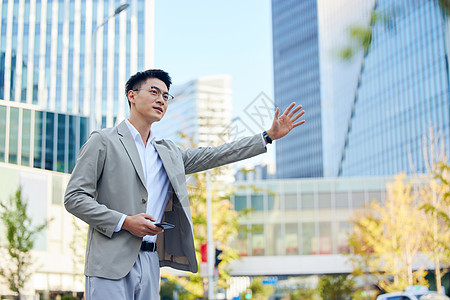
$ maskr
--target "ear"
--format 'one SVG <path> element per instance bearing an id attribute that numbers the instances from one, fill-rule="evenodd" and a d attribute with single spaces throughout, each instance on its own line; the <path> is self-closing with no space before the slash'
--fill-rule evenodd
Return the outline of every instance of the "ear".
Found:
<path id="1" fill-rule="evenodd" d="M 135 98 L 136 92 L 132 90 L 129 90 L 127 94 L 128 101 L 132 104 L 135 104 Z"/>

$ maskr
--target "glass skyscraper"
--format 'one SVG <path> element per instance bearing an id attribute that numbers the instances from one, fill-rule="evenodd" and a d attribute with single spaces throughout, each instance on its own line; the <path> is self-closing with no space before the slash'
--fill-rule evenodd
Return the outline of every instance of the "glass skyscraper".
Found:
<path id="1" fill-rule="evenodd" d="M 440 7 L 437 0 L 392 1 L 384 0 L 374 1 L 342 0 L 331 2 L 324 0 L 304 1 L 272 0 L 275 98 L 277 106 L 284 107 L 293 100 L 304 105 L 306 124 L 281 141 L 276 141 L 277 178 L 391 175 L 401 172 L 420 173 L 427 171 L 424 156 L 428 156 L 428 163 L 440 154 L 449 155 L 450 143 L 450 109 L 448 55 L 450 47 L 449 19 Z M 349 29 L 353 26 L 370 26 L 371 12 L 375 8 L 379 21 L 372 26 L 372 43 L 367 54 L 355 53 L 352 61 L 344 61 L 339 56 L 339 51 L 354 42 L 349 38 Z M 424 148 L 430 148 L 434 142 L 434 150 Z"/>
<path id="2" fill-rule="evenodd" d="M 427 171 L 426 164 L 443 154 L 450 155 L 450 107 L 448 53 L 449 40 L 448 17 L 444 15 L 436 0 L 420 1 L 397 1 L 381 0 L 377 2 L 376 11 L 387 18 L 389 22 L 378 22 L 372 27 L 373 39 L 368 53 L 364 59 L 356 92 L 353 101 L 351 116 L 348 120 L 346 136 L 339 169 L 339 176 L 389 175 L 401 172 L 412 173 L 423 173 Z"/>
<path id="3" fill-rule="evenodd" d="M 97 127 L 109 127 L 125 117 L 128 106 L 124 91 L 124 85 L 129 76 L 140 70 L 149 69 L 153 64 L 153 0 L 129 0 L 129 7 L 102 25 L 124 1 L 114 0 L 0 0 L 0 162 L 3 162 L 66 172 L 70 172 L 80 146 L 86 141 L 89 130 L 89 116 L 95 115 Z"/>
<path id="4" fill-rule="evenodd" d="M 322 130 L 320 88 L 319 55 L 318 20 L 317 0 L 311 0 L 297 1 L 293 0 L 272 0 L 273 48 L 274 76 L 274 88 L 275 104 L 283 111 L 293 100 L 298 104 L 302 104 L 307 111 L 305 117 L 307 124 L 298 128 L 281 140 L 276 142 L 277 178 L 319 177 L 323 176 Z"/>

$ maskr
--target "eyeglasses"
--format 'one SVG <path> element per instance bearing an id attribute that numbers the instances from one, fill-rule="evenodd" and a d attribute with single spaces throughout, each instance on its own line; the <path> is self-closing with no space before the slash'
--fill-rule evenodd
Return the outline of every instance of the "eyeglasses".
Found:
<path id="1" fill-rule="evenodd" d="M 151 96 L 152 96 L 156 99 L 161 95 L 162 95 L 162 99 L 167 103 L 174 99 L 174 96 L 173 96 L 166 92 L 163 93 L 158 87 L 154 86 L 150 86 L 150 87 L 135 89 L 132 91 L 136 91 L 145 90 L 149 92 Z"/>

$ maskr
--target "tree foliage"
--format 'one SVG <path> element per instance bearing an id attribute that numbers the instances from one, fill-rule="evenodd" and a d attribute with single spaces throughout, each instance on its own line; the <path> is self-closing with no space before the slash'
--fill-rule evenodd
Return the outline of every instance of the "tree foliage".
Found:
<path id="1" fill-rule="evenodd" d="M 384 204 L 373 200 L 367 209 L 357 213 L 351 221 L 353 225 L 353 230 L 349 238 L 349 243 L 353 251 L 349 259 L 354 265 L 356 273 L 371 273 L 378 276 L 380 288 L 389 292 L 404 290 L 405 286 L 416 284 L 426 284 L 424 278 L 426 274 L 422 269 L 414 271 L 413 266 L 418 260 L 424 245 L 424 237 L 427 225 L 423 212 L 417 204 L 419 200 L 413 189 L 414 184 L 406 179 L 405 173 L 396 176 L 395 181 L 387 185 L 387 197 Z"/>
<path id="2" fill-rule="evenodd" d="M 325 300 L 337 300 L 346 299 L 353 294 L 354 285 L 354 281 L 347 275 L 340 274 L 338 275 L 326 275 L 320 276 L 318 286 L 317 288 L 319 292 L 322 299 Z"/>
<path id="3" fill-rule="evenodd" d="M 424 176 L 424 183 L 421 187 L 420 192 L 421 202 L 420 207 L 425 213 L 426 223 L 429 225 L 425 227 L 426 231 L 424 235 L 425 245 L 423 252 L 432 260 L 435 266 L 435 270 L 437 290 L 441 292 L 441 280 L 447 270 L 444 268 L 449 266 L 450 262 L 450 166 L 442 162 L 437 162 L 431 168 L 430 173 Z"/>
<path id="4" fill-rule="evenodd" d="M 6 279 L 11 290 L 21 296 L 25 284 L 31 275 L 31 269 L 32 261 L 30 252 L 33 248 L 37 234 L 46 228 L 47 222 L 37 226 L 33 226 L 31 218 L 27 213 L 28 202 L 23 199 L 20 186 L 12 197 L 8 201 L 0 203 L 1 210 L 0 215 L 2 221 L 6 232 L 6 250 L 9 257 L 9 264 L 5 265 L 0 272 L 0 275 Z"/>

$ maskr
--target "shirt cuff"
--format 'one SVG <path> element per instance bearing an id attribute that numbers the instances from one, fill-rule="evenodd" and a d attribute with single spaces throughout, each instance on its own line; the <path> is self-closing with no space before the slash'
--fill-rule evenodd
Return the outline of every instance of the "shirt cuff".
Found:
<path id="1" fill-rule="evenodd" d="M 116 227 L 114 232 L 119 232 L 122 228 L 123 222 L 124 224 L 125 218 L 128 216 L 124 214 L 123 214 Z"/>
<path id="2" fill-rule="evenodd" d="M 262 142 L 264 146 L 264 148 L 267 144 L 267 143 L 263 136 L 263 133 L 261 133 L 261 136 Z"/>

